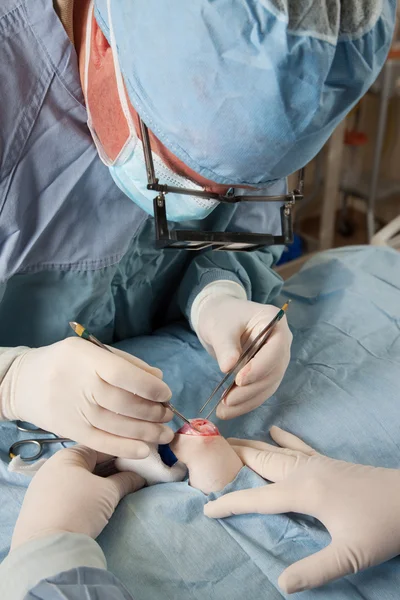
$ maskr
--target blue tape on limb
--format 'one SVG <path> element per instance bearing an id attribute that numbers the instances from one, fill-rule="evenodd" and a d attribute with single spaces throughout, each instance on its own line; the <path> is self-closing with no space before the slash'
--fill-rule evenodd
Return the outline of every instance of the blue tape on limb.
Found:
<path id="1" fill-rule="evenodd" d="M 164 444 L 166 445 L 159 445 L 158 447 L 158 451 L 162 460 L 164 464 L 170 467 L 172 467 L 178 460 L 177 458 L 172 451 L 168 444 Z"/>

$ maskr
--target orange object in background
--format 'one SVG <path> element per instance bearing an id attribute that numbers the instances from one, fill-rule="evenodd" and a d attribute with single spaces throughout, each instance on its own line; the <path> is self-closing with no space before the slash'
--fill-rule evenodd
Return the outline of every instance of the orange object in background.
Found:
<path id="1" fill-rule="evenodd" d="M 361 146 L 365 145 L 368 141 L 368 136 L 364 133 L 360 131 L 354 130 L 346 130 L 344 139 L 344 143 L 347 145 L 352 146 Z"/>

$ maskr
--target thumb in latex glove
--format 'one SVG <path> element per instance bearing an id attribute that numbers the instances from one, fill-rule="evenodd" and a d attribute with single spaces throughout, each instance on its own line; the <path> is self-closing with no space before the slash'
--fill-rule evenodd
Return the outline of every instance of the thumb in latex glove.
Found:
<path id="1" fill-rule="evenodd" d="M 274 514 L 292 512 L 310 515 L 320 520 L 327 529 L 332 539 L 331 543 L 324 549 L 291 565 L 281 574 L 278 583 L 285 592 L 292 593 L 316 587 L 341 577 L 381 563 L 400 554 L 400 474 L 398 470 L 359 465 L 332 459 L 319 454 L 297 437 L 274 426 L 269 434 L 282 448 L 259 442 L 233 439 L 229 440 L 243 462 L 263 477 L 276 483 L 259 488 L 233 492 L 207 504 L 204 511 L 207 516 L 217 518 L 248 513 Z"/>
<path id="2" fill-rule="evenodd" d="M 122 472 L 103 477 L 93 474 L 96 464 L 104 461 L 106 456 L 83 446 L 75 446 L 60 451 L 46 461 L 34 477 L 27 490 L 12 538 L 11 550 L 33 539 L 61 532 L 67 532 L 85 534 L 95 539 L 107 524 L 120 500 L 126 495 L 144 486 L 144 479 L 133 472 Z"/>
<path id="3" fill-rule="evenodd" d="M 276 315 L 279 309 L 271 305 L 265 305 L 227 295 L 209 295 L 199 307 L 197 326 L 197 332 L 200 340 L 211 355 L 215 357 L 222 372 L 226 373 L 234 366 L 247 342 L 253 340 Z M 266 343 L 255 356 L 238 374 L 235 381 L 236 385 L 217 409 L 217 416 L 222 419 L 230 419 L 249 412 L 257 407 L 274 394 L 281 382 L 289 363 L 292 337 L 285 317 L 277 324 Z"/>

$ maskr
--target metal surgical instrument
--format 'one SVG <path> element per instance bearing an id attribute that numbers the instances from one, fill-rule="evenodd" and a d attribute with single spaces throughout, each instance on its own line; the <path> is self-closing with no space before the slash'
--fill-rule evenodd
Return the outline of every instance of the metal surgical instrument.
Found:
<path id="1" fill-rule="evenodd" d="M 113 353 L 112 349 L 105 345 L 92 334 L 83 326 L 76 322 L 73 321 L 68 324 L 78 336 L 107 351 Z M 161 404 L 168 408 L 180 419 L 185 423 L 189 425 L 192 429 L 197 430 L 186 417 L 172 405 L 170 401 L 168 401 Z"/>
<path id="2" fill-rule="evenodd" d="M 257 353 L 264 345 L 272 333 L 274 328 L 284 315 L 289 305 L 290 301 L 289 299 L 282 307 L 268 325 L 263 328 L 262 330 L 251 343 L 247 345 L 237 361 L 230 371 L 226 374 L 222 380 L 213 391 L 201 409 L 200 415 L 228 380 L 232 380 L 210 412 L 204 417 L 208 419 L 218 406 L 230 392 L 234 386 L 236 377 L 239 372 Z"/>
<path id="3" fill-rule="evenodd" d="M 71 442 L 70 438 L 50 437 L 37 438 L 31 438 L 14 442 L 9 449 L 9 457 L 12 458 L 19 456 L 24 462 L 28 462 L 36 460 L 41 457 L 45 449 L 45 445 L 59 443 Z M 34 434 L 35 433 L 53 435 L 52 433 L 42 429 L 23 425 L 22 421 L 16 421 L 17 429 L 23 432 Z M 19 451 L 23 446 L 31 446 L 35 451 L 27 456 L 22 456 Z"/>

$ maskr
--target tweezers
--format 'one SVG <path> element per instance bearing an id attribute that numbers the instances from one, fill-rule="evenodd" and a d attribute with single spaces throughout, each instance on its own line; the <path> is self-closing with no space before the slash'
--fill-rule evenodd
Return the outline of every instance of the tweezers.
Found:
<path id="1" fill-rule="evenodd" d="M 254 340 L 247 345 L 237 361 L 230 371 L 225 375 L 220 383 L 216 387 L 200 410 L 200 415 L 226 383 L 232 378 L 232 380 L 212 409 L 205 418 L 208 419 L 216 409 L 220 403 L 224 400 L 234 386 L 236 377 L 239 372 L 258 352 L 264 345 L 269 338 L 278 322 L 282 319 L 289 305 L 290 301 L 289 299 L 282 307 L 271 321 L 263 329 L 256 337 Z"/>

